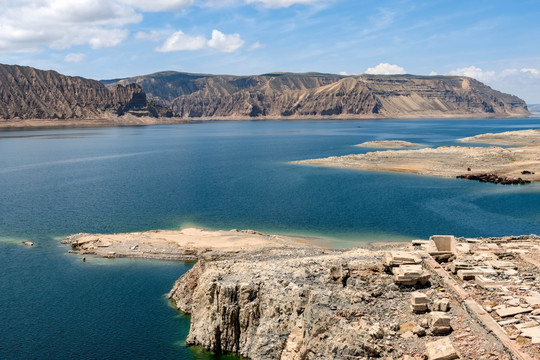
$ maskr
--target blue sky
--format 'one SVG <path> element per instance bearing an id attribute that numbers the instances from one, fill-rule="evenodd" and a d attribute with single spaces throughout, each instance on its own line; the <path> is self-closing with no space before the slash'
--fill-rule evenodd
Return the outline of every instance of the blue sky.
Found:
<path id="1" fill-rule="evenodd" d="M 501 1 L 497 0 L 452 1 L 434 0 L 190 0 L 0 0 L 0 63 L 19 64 L 97 79 L 105 79 L 138 75 L 167 70 L 190 72 L 246 75 L 279 71 L 306 72 L 310 71 L 355 74 L 366 73 L 456 74 L 472 76 L 499 90 L 518 95 L 530 103 L 540 103 L 540 3 L 536 0 Z"/>

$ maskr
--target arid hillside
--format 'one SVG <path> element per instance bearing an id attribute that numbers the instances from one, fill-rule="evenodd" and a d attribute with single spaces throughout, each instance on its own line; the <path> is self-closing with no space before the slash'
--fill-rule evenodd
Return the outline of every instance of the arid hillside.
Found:
<path id="1" fill-rule="evenodd" d="M 525 102 L 517 97 L 499 92 L 471 78 L 455 76 L 371 75 L 347 76 L 313 73 L 298 74 L 288 73 L 277 73 L 254 76 L 238 76 L 194 74 L 171 72 L 163 72 L 144 76 L 104 81 L 110 87 L 132 83 L 139 84 L 155 102 L 168 106 L 182 118 L 310 118 L 326 117 L 341 118 L 464 117 L 517 117 L 529 115 Z"/>

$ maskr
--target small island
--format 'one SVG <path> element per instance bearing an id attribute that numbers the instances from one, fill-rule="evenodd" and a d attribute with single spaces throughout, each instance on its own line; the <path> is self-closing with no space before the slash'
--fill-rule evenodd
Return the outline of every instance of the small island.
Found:
<path id="1" fill-rule="evenodd" d="M 396 140 L 381 140 L 377 141 L 368 141 L 354 146 L 362 147 L 377 148 L 385 148 L 389 149 L 398 148 L 403 148 L 418 147 L 422 144 L 407 142 L 408 141 Z"/>
<path id="2" fill-rule="evenodd" d="M 495 174 L 499 177 L 518 178 L 533 182 L 540 181 L 540 130 L 536 129 L 513 131 L 495 134 L 485 134 L 458 140 L 464 142 L 475 142 L 499 145 L 511 145 L 516 147 L 504 148 L 500 146 L 483 147 L 459 146 L 443 146 L 435 148 L 427 148 L 411 150 L 392 150 L 380 151 L 334 157 L 296 161 L 292 163 L 311 165 L 368 170 L 403 172 L 442 177 L 456 177 L 465 174 Z"/>

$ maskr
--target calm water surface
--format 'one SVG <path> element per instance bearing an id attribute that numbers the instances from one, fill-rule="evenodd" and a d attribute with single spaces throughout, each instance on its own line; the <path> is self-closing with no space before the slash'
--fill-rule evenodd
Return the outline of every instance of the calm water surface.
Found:
<path id="1" fill-rule="evenodd" d="M 489 236 L 540 233 L 540 185 L 504 186 L 451 179 L 441 179 L 405 174 L 383 173 L 292 165 L 288 161 L 370 151 L 353 145 L 370 140 L 398 139 L 422 143 L 429 146 L 454 145 L 456 138 L 478 134 L 540 127 L 538 118 L 504 120 L 450 120 L 247 122 L 213 122 L 194 124 L 139 127 L 12 131 L 0 132 L 0 342 L 0 358 L 13 359 L 50 358 L 107 359 L 123 358 L 204 359 L 212 355 L 182 345 L 189 327 L 189 319 L 170 308 L 164 296 L 179 276 L 189 269 L 191 265 L 181 263 L 91 259 L 84 264 L 57 241 L 70 233 L 140 231 L 193 225 L 216 229 L 249 228 L 261 231 L 319 237 L 316 242 L 331 246 L 350 247 L 371 241 L 425 238 L 438 232 L 466 236 Z M 37 245 L 31 248 L 20 245 L 21 240 L 33 240 Z"/>

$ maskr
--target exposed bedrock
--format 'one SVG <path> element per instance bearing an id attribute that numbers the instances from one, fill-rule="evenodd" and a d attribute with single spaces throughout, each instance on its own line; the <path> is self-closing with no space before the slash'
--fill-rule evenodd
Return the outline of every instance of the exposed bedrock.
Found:
<path id="1" fill-rule="evenodd" d="M 366 359 L 381 358 L 404 359 L 422 359 L 430 343 L 451 332 L 453 343 L 462 353 L 462 359 L 473 359 L 480 352 L 499 356 L 485 359 L 509 359 L 500 345 L 468 316 L 434 280 L 424 285 L 398 286 L 393 275 L 383 267 L 382 253 L 361 249 L 345 251 L 318 249 L 272 249 L 244 254 L 236 258 L 219 261 L 199 262 L 176 282 L 168 296 L 178 309 L 191 314 L 191 327 L 186 341 L 187 345 L 199 345 L 216 352 L 233 352 L 252 359 Z M 444 331 L 439 331 L 430 313 L 411 311 L 411 295 L 415 289 L 421 292 L 431 310 L 444 311 Z M 466 349 L 469 343 L 478 343 L 478 349 Z M 442 309 L 440 302 L 447 305 Z"/>
<path id="2" fill-rule="evenodd" d="M 144 116 L 155 117 L 172 116 L 172 112 L 147 100 L 145 92 L 139 85 L 129 84 L 114 86 L 110 90 L 98 81 L 77 77 L 66 76 L 53 71 L 43 71 L 31 67 L 0 64 L 0 119 L 8 120 L 41 119 L 55 119 L 60 120 L 91 118 L 101 118 L 107 116 L 122 115 L 128 113 L 135 116 Z"/>
<path id="3" fill-rule="evenodd" d="M 108 87 L 118 84 L 138 83 L 157 103 L 169 106 L 183 118 L 216 118 L 231 117 L 241 118 L 336 117 L 340 118 L 367 117 L 435 117 L 439 116 L 482 117 L 516 117 L 529 115 L 525 102 L 517 97 L 497 91 L 471 78 L 455 76 L 371 75 L 347 76 L 313 73 L 298 74 L 290 73 L 276 73 L 252 76 L 208 75 L 171 72 L 163 72 L 131 78 L 105 81 Z"/>

